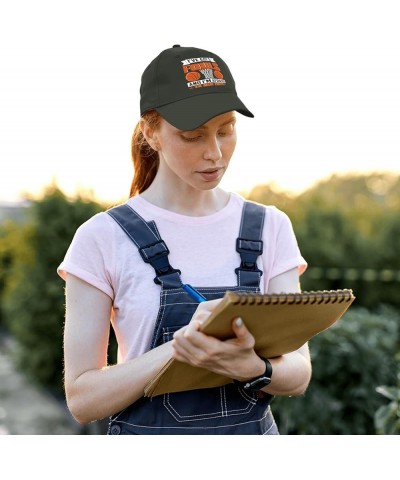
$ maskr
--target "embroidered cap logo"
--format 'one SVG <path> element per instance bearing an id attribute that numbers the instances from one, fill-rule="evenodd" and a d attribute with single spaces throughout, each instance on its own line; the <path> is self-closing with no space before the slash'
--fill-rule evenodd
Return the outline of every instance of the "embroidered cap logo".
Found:
<path id="1" fill-rule="evenodd" d="M 199 58 L 192 58 L 181 60 L 183 70 L 187 83 L 187 87 L 190 89 L 208 87 L 224 86 L 226 83 L 224 76 L 214 58 L 206 57 L 201 57 Z"/>

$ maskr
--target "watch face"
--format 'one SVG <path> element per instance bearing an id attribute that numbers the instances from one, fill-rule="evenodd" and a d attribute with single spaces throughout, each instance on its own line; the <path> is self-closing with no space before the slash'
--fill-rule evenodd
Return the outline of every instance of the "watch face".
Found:
<path id="1" fill-rule="evenodd" d="M 271 382 L 271 378 L 264 376 L 266 377 L 261 377 L 254 380 L 245 384 L 243 388 L 246 390 L 258 390 L 270 384 Z"/>

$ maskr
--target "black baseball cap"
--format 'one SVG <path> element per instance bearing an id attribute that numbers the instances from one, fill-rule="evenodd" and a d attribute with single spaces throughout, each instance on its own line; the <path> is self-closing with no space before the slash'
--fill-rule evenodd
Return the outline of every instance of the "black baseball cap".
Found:
<path id="1" fill-rule="evenodd" d="M 197 48 L 176 45 L 161 52 L 148 66 L 142 74 L 140 93 L 140 115 L 150 110 L 155 110 L 168 122 L 177 128 L 183 130 L 194 130 L 216 116 L 231 111 L 236 111 L 248 117 L 255 117 L 237 96 L 234 79 L 228 67 L 224 61 L 214 53 Z"/>

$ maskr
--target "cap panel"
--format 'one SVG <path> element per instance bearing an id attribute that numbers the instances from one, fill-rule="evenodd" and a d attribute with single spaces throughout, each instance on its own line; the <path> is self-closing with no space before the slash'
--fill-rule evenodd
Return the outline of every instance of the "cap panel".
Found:
<path id="1" fill-rule="evenodd" d="M 212 93 L 218 88 L 220 93 L 235 93 L 235 83 L 228 67 L 222 59 L 211 52 L 191 47 L 175 47 L 164 51 L 151 63 L 142 76 L 142 86 L 141 90 L 142 100 L 142 110 L 156 107 L 198 95 Z"/>
<path id="2" fill-rule="evenodd" d="M 179 125 L 185 124 L 184 129 L 192 129 L 196 128 L 214 116 L 231 110 L 235 110 L 248 116 L 254 116 L 237 97 L 234 80 L 226 63 L 217 55 L 211 52 L 193 47 L 182 47 L 175 45 L 174 47 L 163 51 L 153 60 L 143 73 L 142 77 L 140 109 L 142 114 L 150 109 L 157 109 L 164 118 L 174 125 L 178 121 Z M 174 113 L 175 108 L 179 110 Z"/>

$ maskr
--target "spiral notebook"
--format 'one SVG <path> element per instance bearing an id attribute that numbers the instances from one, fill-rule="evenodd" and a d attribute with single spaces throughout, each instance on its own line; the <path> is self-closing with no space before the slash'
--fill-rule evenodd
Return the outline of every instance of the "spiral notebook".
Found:
<path id="1" fill-rule="evenodd" d="M 223 340 L 233 337 L 232 326 L 232 320 L 240 315 L 248 329 L 255 338 L 255 351 L 263 357 L 270 358 L 294 351 L 299 348 L 314 336 L 332 326 L 346 311 L 355 299 L 352 290 L 346 290 L 315 291 L 287 294 L 259 294 L 227 292 L 218 306 L 202 326 L 200 331 Z M 221 386 L 233 382 L 229 378 L 176 360 L 171 358 L 154 378 L 146 385 L 144 393 L 148 398 L 166 393 Z"/>

